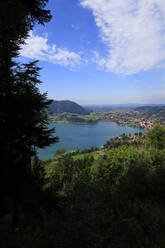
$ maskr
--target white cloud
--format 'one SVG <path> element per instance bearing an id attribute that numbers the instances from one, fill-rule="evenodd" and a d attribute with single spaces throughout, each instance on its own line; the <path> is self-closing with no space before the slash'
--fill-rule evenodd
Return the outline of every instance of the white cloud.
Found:
<path id="1" fill-rule="evenodd" d="M 49 38 L 36 35 L 31 31 L 27 40 L 26 41 L 26 45 L 23 45 L 21 50 L 20 55 L 27 58 L 35 59 L 43 61 L 45 61 L 64 66 L 69 66 L 73 67 L 81 62 L 81 58 L 79 54 L 72 52 L 68 51 L 68 49 L 64 48 L 57 48 L 55 44 L 51 45 L 48 45 L 48 39 Z"/>
<path id="2" fill-rule="evenodd" d="M 95 53 L 95 62 L 102 66 L 108 70 L 116 73 L 131 74 L 137 73 L 141 71 L 146 71 L 155 67 L 159 67 L 164 65 L 165 55 L 165 0 L 81 0 L 81 6 L 91 9 L 95 19 L 96 24 L 99 29 L 101 38 L 107 46 L 107 55 L 105 58 L 101 58 L 98 53 Z"/>
<path id="3" fill-rule="evenodd" d="M 94 62 L 98 64 L 98 69 L 102 69 L 101 68 L 106 65 L 106 60 L 105 59 L 100 57 L 99 53 L 97 51 L 93 51 L 94 57 L 93 59 L 92 57 L 92 62 Z"/>

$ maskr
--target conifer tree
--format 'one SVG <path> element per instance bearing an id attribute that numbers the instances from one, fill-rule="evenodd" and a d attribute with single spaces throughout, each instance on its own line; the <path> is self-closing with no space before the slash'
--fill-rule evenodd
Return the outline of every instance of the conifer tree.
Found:
<path id="1" fill-rule="evenodd" d="M 36 62 L 21 65 L 16 62 L 16 59 L 19 55 L 21 45 L 25 43 L 25 40 L 28 36 L 28 32 L 34 27 L 35 23 L 43 24 L 51 19 L 50 11 L 45 9 L 48 0 L 1 0 L 0 3 L 0 148 L 1 164 L 0 183 L 1 199 L 3 200 L 8 197 L 13 199 L 13 216 L 16 216 L 18 205 L 22 196 L 22 194 L 28 184 L 31 166 L 31 157 L 35 155 L 36 147 L 42 148 L 54 142 L 58 139 L 51 136 L 54 130 L 48 130 L 47 125 L 48 124 L 47 109 L 50 103 L 46 98 L 46 94 L 41 94 L 37 86 L 41 82 L 38 78 L 40 68 L 36 66 Z"/>

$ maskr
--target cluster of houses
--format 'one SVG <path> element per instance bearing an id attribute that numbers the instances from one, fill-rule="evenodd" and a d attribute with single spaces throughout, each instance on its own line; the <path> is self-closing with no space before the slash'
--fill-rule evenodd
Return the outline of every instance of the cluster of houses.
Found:
<path id="1" fill-rule="evenodd" d="M 139 124 L 140 128 L 142 128 L 146 130 L 149 130 L 153 128 L 155 121 L 153 120 L 145 120 L 144 118 L 140 120 L 139 119 Z"/>
<path id="2" fill-rule="evenodd" d="M 102 120 L 106 121 L 110 121 L 115 122 L 121 125 L 125 125 L 138 127 L 143 129 L 148 130 L 152 129 L 155 123 L 165 124 L 165 117 L 163 116 L 158 118 L 158 117 L 153 118 L 152 116 L 150 117 L 144 115 L 142 116 L 136 111 L 126 111 L 128 112 L 120 111 L 113 111 L 111 112 L 101 113 L 100 116 Z"/>

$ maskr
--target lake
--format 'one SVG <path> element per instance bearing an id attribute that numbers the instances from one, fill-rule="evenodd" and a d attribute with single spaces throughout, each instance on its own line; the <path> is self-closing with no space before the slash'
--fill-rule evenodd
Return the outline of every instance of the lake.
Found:
<path id="1" fill-rule="evenodd" d="M 121 126 L 115 123 L 109 122 L 97 122 L 99 123 L 91 124 L 81 124 L 65 123 L 49 124 L 50 128 L 55 127 L 56 131 L 54 135 L 59 137 L 60 141 L 44 149 L 39 149 L 38 151 L 38 155 L 40 159 L 51 158 L 53 158 L 53 155 L 56 150 L 62 147 L 64 147 L 67 151 L 81 149 L 89 148 L 93 146 L 98 147 L 102 146 L 104 144 L 111 138 L 113 138 L 120 135 L 124 133 L 127 134 L 131 133 L 132 135 L 133 133 L 141 131 L 140 129 L 132 127 L 125 126 Z"/>

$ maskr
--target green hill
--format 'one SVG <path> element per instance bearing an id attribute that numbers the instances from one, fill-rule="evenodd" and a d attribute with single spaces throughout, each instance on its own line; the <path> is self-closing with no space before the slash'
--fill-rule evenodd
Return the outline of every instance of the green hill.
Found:
<path id="1" fill-rule="evenodd" d="M 83 108 L 83 107 L 76 103 L 68 100 L 65 100 L 61 101 L 53 101 L 53 102 L 50 107 L 50 114 L 54 114 L 69 113 L 84 115 L 89 114 L 89 111 Z"/>

